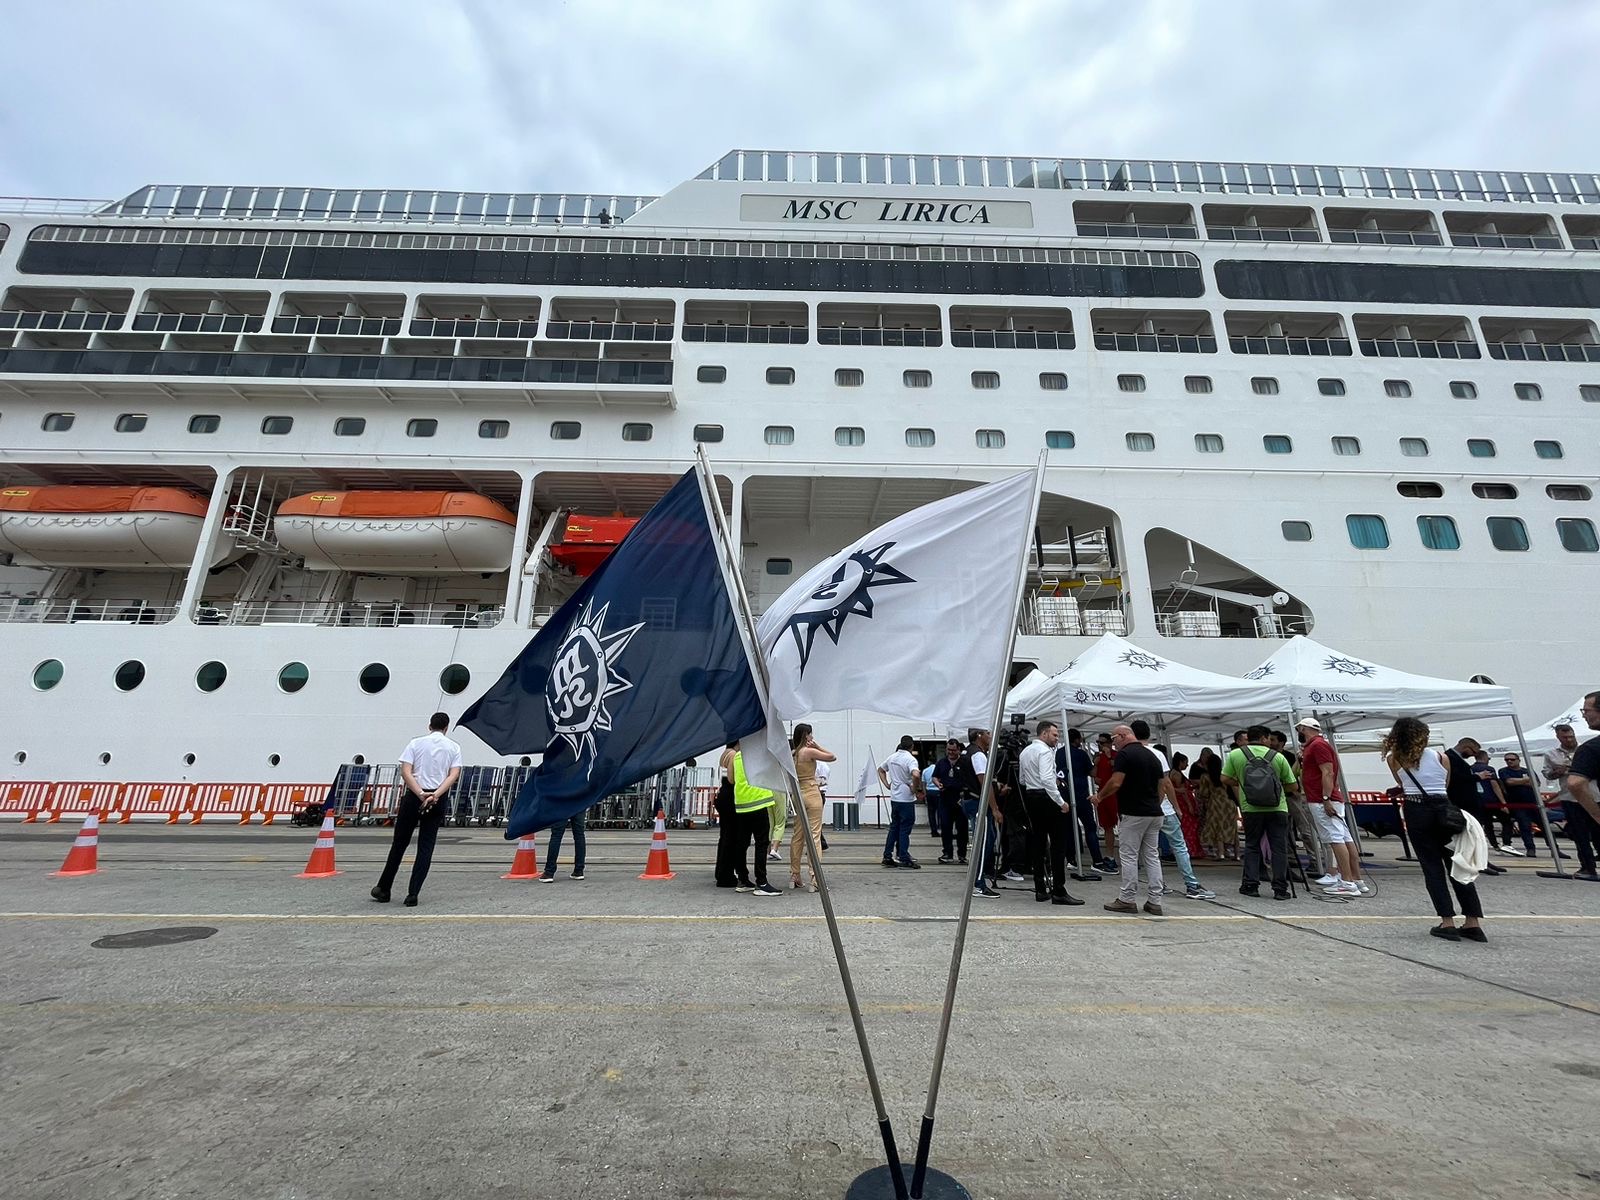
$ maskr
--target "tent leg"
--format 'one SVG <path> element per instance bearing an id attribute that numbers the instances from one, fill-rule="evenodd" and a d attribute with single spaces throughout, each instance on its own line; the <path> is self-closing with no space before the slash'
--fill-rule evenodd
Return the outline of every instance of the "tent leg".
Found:
<path id="1" fill-rule="evenodd" d="M 1539 877 L 1565 879 L 1571 878 L 1562 867 L 1560 852 L 1555 839 L 1548 810 L 1538 789 L 1536 778 L 1533 773 L 1533 764 L 1518 717 L 1513 712 L 1512 721 L 1529 778 L 1533 783 L 1533 789 L 1540 816 L 1540 820 L 1551 857 L 1553 870 L 1549 871 L 1537 871 Z"/>

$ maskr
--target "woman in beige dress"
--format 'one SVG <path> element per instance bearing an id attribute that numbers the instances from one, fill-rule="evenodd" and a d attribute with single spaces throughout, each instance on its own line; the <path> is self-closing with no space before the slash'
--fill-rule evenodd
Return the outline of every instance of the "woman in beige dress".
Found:
<path id="1" fill-rule="evenodd" d="M 813 839 L 820 838 L 824 803 L 815 774 L 816 762 L 836 762 L 836 755 L 819 746 L 813 736 L 812 725 L 796 724 L 791 741 L 800 795 Z M 801 889 L 801 864 L 803 849 L 804 825 L 798 819 L 794 825 L 790 846 L 791 884 L 795 890 Z M 811 868 L 809 889 L 814 893 L 818 890 L 815 871 Z M 814 842 L 813 853 L 820 857 L 820 845 Z"/>

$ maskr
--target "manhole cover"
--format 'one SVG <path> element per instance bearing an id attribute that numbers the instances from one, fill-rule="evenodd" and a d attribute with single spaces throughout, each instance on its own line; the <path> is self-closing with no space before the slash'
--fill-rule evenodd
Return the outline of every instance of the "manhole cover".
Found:
<path id="1" fill-rule="evenodd" d="M 179 926 L 135 931 L 105 936 L 93 942 L 91 947 L 102 949 L 133 949 L 160 946 L 208 938 L 217 932 L 217 928 L 201 926 Z"/>

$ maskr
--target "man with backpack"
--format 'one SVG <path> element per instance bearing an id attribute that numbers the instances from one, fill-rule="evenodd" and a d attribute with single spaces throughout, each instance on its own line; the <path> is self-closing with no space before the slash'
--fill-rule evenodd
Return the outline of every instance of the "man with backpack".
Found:
<path id="1" fill-rule="evenodd" d="M 1237 789 L 1244 826 L 1243 877 L 1239 894 L 1259 897 L 1262 835 L 1267 837 L 1271 854 L 1273 899 L 1288 900 L 1289 820 L 1287 797 L 1299 792 L 1289 761 L 1266 744 L 1271 730 L 1262 725 L 1253 725 L 1246 731 L 1247 745 L 1231 750 L 1223 764 L 1222 784 Z"/>

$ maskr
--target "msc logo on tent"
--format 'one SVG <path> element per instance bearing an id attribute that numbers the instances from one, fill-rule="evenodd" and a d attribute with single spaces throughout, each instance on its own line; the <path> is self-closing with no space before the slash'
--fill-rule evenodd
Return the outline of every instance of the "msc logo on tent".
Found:
<path id="1" fill-rule="evenodd" d="M 1092 691 L 1079 688 L 1074 694 L 1074 699 L 1078 704 L 1113 702 L 1116 698 L 1116 694 L 1108 692 Z"/>
<path id="2" fill-rule="evenodd" d="M 1313 703 L 1321 703 L 1344 704 L 1349 703 L 1349 693 L 1326 693 L 1318 691 L 1312 691 L 1309 695 Z"/>

